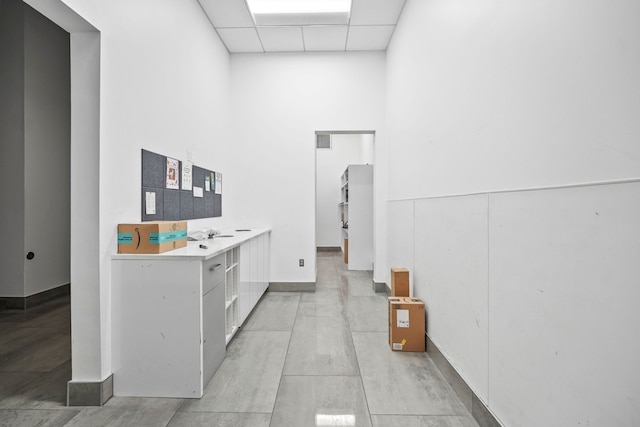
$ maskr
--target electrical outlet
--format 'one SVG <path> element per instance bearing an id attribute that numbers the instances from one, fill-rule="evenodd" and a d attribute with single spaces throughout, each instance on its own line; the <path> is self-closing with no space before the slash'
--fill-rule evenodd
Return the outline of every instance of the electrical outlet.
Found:
<path id="1" fill-rule="evenodd" d="M 299 266 L 302 267 L 304 266 L 304 259 L 299 259 Z"/>

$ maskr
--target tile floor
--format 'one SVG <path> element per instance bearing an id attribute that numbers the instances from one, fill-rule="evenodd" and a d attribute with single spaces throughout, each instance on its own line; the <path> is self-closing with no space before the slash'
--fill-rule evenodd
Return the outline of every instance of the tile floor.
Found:
<path id="1" fill-rule="evenodd" d="M 267 293 L 227 348 L 227 355 L 201 399 L 113 398 L 103 407 L 65 407 L 66 381 L 71 378 L 69 298 L 62 298 L 28 312 L 0 311 L 0 426 L 171 426 L 295 427 L 314 426 L 439 427 L 477 427 L 476 423 L 446 382 L 426 353 L 395 353 L 390 351 L 387 341 L 387 295 L 373 293 L 370 272 L 347 272 L 338 253 L 319 253 L 317 261 L 318 274 L 316 293 Z"/>

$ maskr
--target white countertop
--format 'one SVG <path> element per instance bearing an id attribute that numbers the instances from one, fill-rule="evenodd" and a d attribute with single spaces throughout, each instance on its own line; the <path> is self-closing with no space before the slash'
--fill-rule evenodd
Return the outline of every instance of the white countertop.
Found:
<path id="1" fill-rule="evenodd" d="M 222 230 L 220 236 L 232 236 L 230 237 L 216 237 L 201 241 L 187 241 L 187 246 L 185 247 L 158 254 L 113 254 L 111 259 L 118 260 L 141 260 L 145 259 L 162 260 L 175 260 L 179 259 L 206 260 L 214 257 L 244 242 L 260 235 L 271 231 L 271 228 L 251 228 L 250 231 Z M 206 245 L 207 249 L 200 248 L 200 245 Z"/>

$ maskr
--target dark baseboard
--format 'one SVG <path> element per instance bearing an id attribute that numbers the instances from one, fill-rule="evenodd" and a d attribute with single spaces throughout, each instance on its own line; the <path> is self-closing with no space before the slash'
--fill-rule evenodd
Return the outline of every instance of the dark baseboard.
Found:
<path id="1" fill-rule="evenodd" d="M 0 297 L 0 309 L 11 309 L 26 310 L 63 296 L 70 296 L 70 284 L 66 284 L 61 286 L 26 297 Z"/>
<path id="2" fill-rule="evenodd" d="M 374 292 L 379 293 L 386 293 L 388 296 L 390 293 L 390 291 L 388 287 L 385 282 L 375 282 L 374 280 L 373 284 L 373 288 Z"/>
<path id="3" fill-rule="evenodd" d="M 469 411 L 480 427 L 501 427 L 501 425 L 485 405 L 471 389 L 428 336 L 426 337 L 427 347 L 427 352 L 438 368 L 457 395 L 461 401 Z"/>
<path id="4" fill-rule="evenodd" d="M 113 395 L 113 375 L 111 375 L 103 381 L 97 382 L 77 382 L 69 381 L 67 384 L 67 406 L 103 406 Z"/>
<path id="5" fill-rule="evenodd" d="M 268 292 L 315 292 L 316 288 L 316 282 L 269 282 Z"/>
<path id="6" fill-rule="evenodd" d="M 317 252 L 341 252 L 341 247 L 339 246 L 335 247 L 317 247 Z"/>

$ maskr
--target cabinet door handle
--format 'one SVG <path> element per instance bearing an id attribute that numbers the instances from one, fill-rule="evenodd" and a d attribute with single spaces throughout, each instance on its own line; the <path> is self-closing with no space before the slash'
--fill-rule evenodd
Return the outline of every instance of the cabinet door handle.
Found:
<path id="1" fill-rule="evenodd" d="M 216 264 L 208 269 L 210 270 L 208 271 L 212 272 L 218 269 L 223 265 L 221 264 Z"/>

